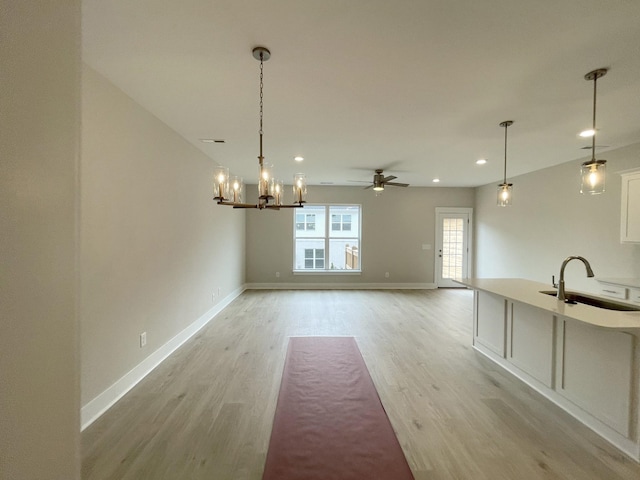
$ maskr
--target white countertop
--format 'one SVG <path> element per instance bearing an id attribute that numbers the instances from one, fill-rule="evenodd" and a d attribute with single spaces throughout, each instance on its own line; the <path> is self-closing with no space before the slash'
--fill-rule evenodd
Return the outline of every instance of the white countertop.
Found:
<path id="1" fill-rule="evenodd" d="M 640 330 L 640 312 L 630 312 L 609 310 L 582 304 L 566 304 L 560 301 L 556 297 L 540 293 L 543 290 L 554 290 L 550 285 L 529 280 L 523 279 L 495 278 L 467 278 L 455 281 L 472 289 L 484 291 L 527 304 L 570 318 L 593 325 L 606 328 L 629 330 Z M 573 291 L 568 287 L 566 291 Z"/>

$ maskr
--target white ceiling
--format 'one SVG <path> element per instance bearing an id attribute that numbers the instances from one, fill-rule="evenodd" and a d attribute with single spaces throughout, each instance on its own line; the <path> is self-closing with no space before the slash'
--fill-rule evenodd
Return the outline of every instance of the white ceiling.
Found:
<path id="1" fill-rule="evenodd" d="M 83 0 L 83 60 L 211 158 L 254 184 L 257 177 L 259 64 L 250 53 L 257 44 L 269 47 L 272 57 L 264 66 L 264 145 L 266 161 L 275 164 L 276 174 L 289 183 L 295 171 L 305 171 L 310 185 L 332 182 L 337 185 L 357 185 L 349 180 L 371 180 L 374 168 L 389 167 L 385 171 L 414 186 L 429 186 L 433 177 L 441 178 L 440 186 L 475 186 L 503 180 L 504 129 L 497 125 L 508 118 L 516 122 L 508 131 L 508 178 L 590 155 L 590 139 L 579 139 L 577 132 L 591 125 L 593 84 L 582 77 L 591 70 L 607 66 L 611 71 L 598 82 L 598 144 L 618 148 L 640 140 L 640 0 L 339 0 Z M 203 144 L 201 138 L 225 139 L 226 144 Z M 483 156 L 490 161 L 482 168 L 474 163 Z M 306 157 L 302 165 L 292 161 L 295 154 Z"/>

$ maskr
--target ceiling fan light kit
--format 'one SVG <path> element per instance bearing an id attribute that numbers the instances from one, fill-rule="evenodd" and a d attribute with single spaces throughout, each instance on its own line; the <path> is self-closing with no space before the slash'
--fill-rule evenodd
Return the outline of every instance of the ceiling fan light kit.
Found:
<path id="1" fill-rule="evenodd" d="M 600 68 L 587 73 L 584 78 L 588 81 L 593 81 L 593 125 L 591 131 L 594 133 L 591 135 L 592 141 L 592 147 L 591 145 L 592 156 L 591 160 L 584 162 L 581 167 L 581 186 L 580 193 L 585 194 L 585 193 L 593 195 L 605 192 L 606 168 L 606 160 L 597 160 L 595 156 L 597 127 L 596 126 L 596 104 L 597 80 L 602 77 L 607 73 L 608 69 L 604 68 Z"/>
<path id="2" fill-rule="evenodd" d="M 364 188 L 366 189 L 373 188 L 374 191 L 379 192 L 383 192 L 386 185 L 392 186 L 407 187 L 410 185 L 405 183 L 393 182 L 397 177 L 392 175 L 385 177 L 382 169 L 376 169 L 371 185 Z"/>
<path id="3" fill-rule="evenodd" d="M 283 204 L 284 181 L 273 178 L 273 165 L 264 163 L 263 148 L 263 63 L 270 58 L 270 52 L 267 48 L 260 46 L 252 49 L 252 54 L 255 59 L 260 61 L 260 81 L 259 146 L 258 193 L 258 202 L 254 204 L 243 203 L 242 197 L 244 188 L 243 178 L 235 176 L 230 177 L 228 168 L 221 166 L 214 168 L 213 184 L 214 198 L 218 204 L 238 208 L 272 209 L 277 210 L 283 208 L 301 208 L 306 201 L 307 188 L 305 175 L 301 173 L 293 175 L 293 188 L 294 200 L 292 204 Z"/>

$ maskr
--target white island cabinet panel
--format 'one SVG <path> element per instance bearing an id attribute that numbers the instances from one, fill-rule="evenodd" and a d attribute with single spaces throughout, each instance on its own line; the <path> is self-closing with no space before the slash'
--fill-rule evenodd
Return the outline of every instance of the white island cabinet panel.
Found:
<path id="1" fill-rule="evenodd" d="M 605 309 L 582 304 L 569 304 L 539 292 L 549 289 L 547 284 L 521 279 L 463 279 L 457 282 L 474 290 L 474 348 L 516 376 L 611 442 L 636 461 L 640 463 L 640 311 L 621 311 Z M 637 280 L 621 282 L 629 289 L 640 289 L 640 284 Z M 603 279 L 609 283 L 618 284 L 618 279 Z M 506 350 L 505 357 L 498 354 Z"/>
<path id="2" fill-rule="evenodd" d="M 512 309 L 511 314 L 509 341 L 509 361 L 517 367 L 541 382 L 548 387 L 554 388 L 554 316 L 549 312 L 518 302 L 510 303 Z"/>
<path id="3" fill-rule="evenodd" d="M 630 433 L 630 425 L 631 399 L 633 395 L 633 336 L 627 333 L 594 327 L 578 322 L 564 319 L 562 323 L 561 377 L 558 391 L 567 398 L 627 438 Z"/>
<path id="4" fill-rule="evenodd" d="M 477 314 L 475 317 L 476 322 L 475 329 L 475 338 L 474 340 L 498 355 L 503 358 L 506 356 L 506 300 L 502 297 L 485 292 L 479 291 L 475 291 L 475 298 L 476 303 L 475 307 Z"/>

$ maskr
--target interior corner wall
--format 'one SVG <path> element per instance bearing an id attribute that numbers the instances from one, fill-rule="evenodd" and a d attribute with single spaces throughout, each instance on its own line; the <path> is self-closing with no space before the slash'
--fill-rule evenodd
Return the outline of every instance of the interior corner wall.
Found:
<path id="1" fill-rule="evenodd" d="M 311 204 L 358 204 L 362 206 L 361 275 L 293 275 L 293 226 L 294 210 L 271 211 L 257 210 L 249 211 L 246 218 L 247 246 L 247 268 L 246 279 L 248 284 L 309 284 L 434 284 L 434 250 L 422 250 L 422 244 L 435 245 L 435 207 L 473 207 L 474 188 L 418 187 L 401 188 L 389 187 L 378 197 L 372 189 L 365 190 L 361 187 L 308 186 L 308 199 Z M 256 190 L 251 185 L 247 191 Z M 276 272 L 280 272 L 280 278 L 275 277 Z M 389 272 L 389 278 L 385 278 L 385 272 Z"/>
<path id="2" fill-rule="evenodd" d="M 579 193 L 580 183 L 579 177 L 580 165 L 586 158 L 537 171 L 510 179 L 513 184 L 513 206 L 500 208 L 496 204 L 497 189 L 494 184 L 481 187 L 476 190 L 475 236 L 476 240 L 476 276 L 484 278 L 525 278 L 551 284 L 552 274 L 558 279 L 561 262 L 570 255 L 582 255 L 589 261 L 597 278 L 640 278 L 640 244 L 621 244 L 620 239 L 621 179 L 618 172 L 640 167 L 640 142 L 627 147 L 609 151 L 597 158 L 607 158 L 606 192 L 599 195 L 583 195 Z M 598 288 L 597 280 L 587 278 L 584 266 L 579 262 L 570 262 L 565 273 L 568 288 L 596 292 Z"/>
<path id="3" fill-rule="evenodd" d="M 81 382 L 82 406 L 86 405 L 213 308 L 217 302 L 244 286 L 245 253 L 244 248 L 245 226 L 244 213 L 215 206 L 211 193 L 214 162 L 91 68 L 84 65 L 82 81 L 82 132 L 80 254 Z M 146 331 L 147 346 L 140 348 L 140 335 Z"/>
<path id="4" fill-rule="evenodd" d="M 80 474 L 78 325 L 77 320 L 77 232 L 78 168 L 80 130 L 80 1 L 50 2 L 0 0 L 0 223 L 0 450 L 0 479 L 79 480 Z"/>

